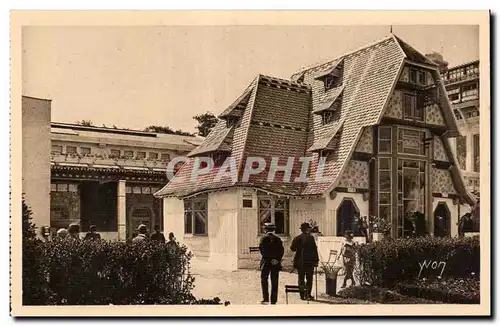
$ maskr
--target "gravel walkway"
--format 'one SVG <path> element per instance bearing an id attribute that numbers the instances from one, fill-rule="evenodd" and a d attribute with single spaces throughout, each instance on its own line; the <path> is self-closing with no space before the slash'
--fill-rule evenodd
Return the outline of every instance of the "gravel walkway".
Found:
<path id="1" fill-rule="evenodd" d="M 218 296 L 222 301 L 230 301 L 231 304 L 260 304 L 262 298 L 260 280 L 260 271 L 254 270 L 221 271 L 214 268 L 204 261 L 193 259 L 191 263 L 191 272 L 195 279 L 195 288 L 193 293 L 197 298 L 210 299 Z M 326 296 L 325 291 L 325 277 L 322 275 L 318 275 L 318 300 L 309 303 L 314 304 L 365 303 L 364 301 L 350 300 L 347 302 L 343 299 Z M 286 272 L 280 272 L 279 279 L 278 304 L 286 304 L 285 294 L 284 289 L 285 285 L 297 285 L 297 274 L 293 274 L 285 271 Z M 288 293 L 288 304 L 304 304 L 308 302 L 301 300 L 298 293 Z M 337 289 L 339 289 L 344 277 L 339 277 L 337 281 Z M 315 283 L 314 281 L 312 295 L 315 296 Z"/>

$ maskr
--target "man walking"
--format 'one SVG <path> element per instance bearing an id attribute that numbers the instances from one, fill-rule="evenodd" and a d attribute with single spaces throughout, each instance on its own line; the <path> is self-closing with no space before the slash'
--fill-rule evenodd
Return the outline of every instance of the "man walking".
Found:
<path id="1" fill-rule="evenodd" d="M 314 269 L 318 265 L 319 259 L 317 248 L 314 238 L 310 233 L 312 227 L 307 223 L 302 223 L 300 228 L 302 233 L 294 238 L 290 248 L 295 254 L 293 267 L 297 269 L 298 273 L 298 284 L 300 291 L 301 300 L 314 300 L 311 294 L 312 290 Z M 304 277 L 306 280 L 304 283 Z"/>
<path id="2" fill-rule="evenodd" d="M 261 282 L 263 298 L 262 304 L 265 304 L 269 302 L 269 291 L 268 280 L 270 275 L 271 281 L 271 304 L 277 304 L 278 291 L 279 273 L 282 268 L 281 261 L 284 254 L 284 249 L 282 240 L 274 234 L 275 229 L 275 225 L 271 223 L 265 223 L 265 229 L 266 235 L 261 240 L 259 248 L 262 257 L 260 262 L 261 276 Z"/>

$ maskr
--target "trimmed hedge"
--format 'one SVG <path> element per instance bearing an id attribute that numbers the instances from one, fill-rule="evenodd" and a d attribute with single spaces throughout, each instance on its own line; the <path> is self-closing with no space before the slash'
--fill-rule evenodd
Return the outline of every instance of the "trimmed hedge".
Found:
<path id="1" fill-rule="evenodd" d="M 191 254 L 184 245 L 174 248 L 154 242 L 131 243 L 102 241 L 86 241 L 67 239 L 50 242 L 44 242 L 25 238 L 23 242 L 23 305 L 102 305 L 157 304 L 222 304 L 218 298 L 207 300 L 198 300 L 190 293 L 194 287 L 194 279 L 189 272 Z"/>
<path id="2" fill-rule="evenodd" d="M 413 283 L 401 283 L 396 285 L 396 289 L 401 293 L 415 297 L 441 301 L 446 303 L 469 304 L 480 304 L 480 283 L 478 279 L 471 278 L 469 279 L 452 279 L 437 281 L 420 280 Z"/>
<path id="3" fill-rule="evenodd" d="M 353 286 L 340 290 L 337 296 L 344 298 L 353 298 L 366 301 L 371 302 L 386 304 L 442 304 L 442 302 L 427 299 L 418 297 L 404 295 L 400 293 L 384 288 L 373 286 Z"/>
<path id="4" fill-rule="evenodd" d="M 478 237 L 468 238 L 442 238 L 429 236 L 424 237 L 397 239 L 387 239 L 359 246 L 359 275 L 361 284 L 368 284 L 385 287 L 393 287 L 396 283 L 417 281 L 421 266 L 424 262 L 446 262 L 442 276 L 443 279 L 450 278 L 458 278 L 465 279 L 473 277 L 479 277 L 480 255 L 480 245 Z M 424 268 L 420 278 L 428 277 L 429 269 Z M 441 268 L 431 273 L 433 278 L 439 276 Z"/>

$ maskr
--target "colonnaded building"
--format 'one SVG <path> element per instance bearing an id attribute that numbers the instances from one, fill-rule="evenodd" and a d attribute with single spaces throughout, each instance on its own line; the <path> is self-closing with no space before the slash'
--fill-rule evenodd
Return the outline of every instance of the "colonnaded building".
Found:
<path id="1" fill-rule="evenodd" d="M 51 100 L 22 96 L 22 185 L 23 197 L 32 211 L 33 221 L 37 227 L 50 226 L 53 233 L 60 228 L 66 228 L 72 223 L 80 223 L 82 232 L 86 231 L 93 223 L 104 239 L 128 239 L 139 224 L 147 224 L 151 230 L 156 225 L 164 226 L 169 231 L 168 223 L 163 224 L 162 201 L 153 196 L 167 181 L 167 167 L 169 162 L 177 156 L 184 156 L 202 142 L 201 138 L 197 137 L 86 126 L 61 123 L 51 123 Z"/>
<path id="2" fill-rule="evenodd" d="M 168 223 L 163 224 L 163 209 L 161 201 L 153 196 L 167 181 L 167 165 L 175 156 L 184 156 L 200 143 L 200 138 L 188 136 L 86 126 L 61 123 L 51 123 L 51 173 L 50 196 L 50 225 L 53 231 L 59 228 L 67 228 L 70 223 L 79 223 L 83 232 L 87 232 L 89 225 L 96 225 L 98 232 L 106 239 L 116 239 L 121 240 L 130 238 L 139 224 L 146 224 L 150 230 L 156 225 L 165 226 L 165 230 L 169 231 Z"/>
<path id="3" fill-rule="evenodd" d="M 321 260 L 328 260 L 320 244 L 327 242 L 337 243 L 348 229 L 357 231 L 354 215 L 374 215 L 383 217 L 390 223 L 392 236 L 397 238 L 407 235 L 406 214 L 417 211 L 425 214 L 428 233 L 448 236 L 456 236 L 458 217 L 469 211 L 476 199 L 466 186 L 450 140 L 460 135 L 459 126 L 438 65 L 393 34 L 386 38 L 322 64 L 300 70 L 288 80 L 258 75 L 233 103 L 219 115 L 220 121 L 200 146 L 189 153 L 190 158 L 181 168 L 174 179 L 154 195 L 163 199 L 164 223 L 183 236 L 178 239 L 190 246 L 196 255 L 229 270 L 254 266 L 259 255 L 251 252 L 250 247 L 257 246 L 265 223 L 272 222 L 277 226 L 276 232 L 285 241 L 287 259 L 292 255 L 288 248 L 292 238 L 299 233 L 300 224 L 311 219 L 317 222 L 322 235 L 319 239 Z M 283 171 L 277 173 L 273 181 L 268 181 L 268 169 L 259 174 L 251 175 L 248 181 L 242 180 L 247 157 L 265 157 L 268 167 L 272 157 L 280 157 L 279 165 L 286 166 L 289 157 L 295 158 L 290 182 L 284 181 Z M 310 176 L 314 176 L 321 159 L 325 159 L 324 172 L 329 182 L 312 178 L 307 182 L 292 182 L 301 172 L 299 157 L 311 157 Z M 215 158 L 215 166 L 209 173 L 192 180 L 191 175 L 200 155 Z M 234 158 L 237 171 L 236 181 L 231 175 L 215 178 L 228 156 Z"/>

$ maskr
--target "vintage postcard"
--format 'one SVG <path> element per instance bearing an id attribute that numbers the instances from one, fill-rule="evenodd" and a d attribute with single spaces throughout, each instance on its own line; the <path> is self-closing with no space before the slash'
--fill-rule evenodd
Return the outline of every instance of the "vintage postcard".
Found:
<path id="1" fill-rule="evenodd" d="M 490 316 L 490 84 L 489 11 L 346 12 L 324 11 L 241 11 L 47 12 L 15 11 L 11 13 L 11 192 L 11 315 L 16 316 L 417 316 L 441 315 Z"/>

